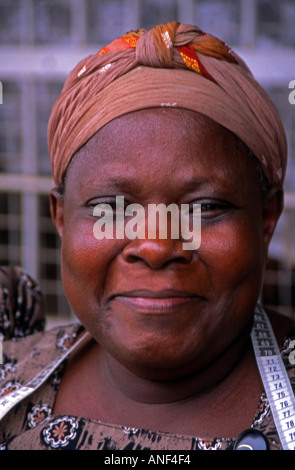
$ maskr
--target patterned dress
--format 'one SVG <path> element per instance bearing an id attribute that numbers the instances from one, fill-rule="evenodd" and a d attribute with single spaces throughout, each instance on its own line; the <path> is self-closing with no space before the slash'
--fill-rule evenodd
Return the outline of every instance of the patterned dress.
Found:
<path id="1" fill-rule="evenodd" d="M 183 450 L 191 451 L 198 450 L 231 450 L 238 436 L 214 436 L 204 439 L 200 435 L 189 436 L 147 429 L 138 429 L 111 424 L 78 416 L 58 415 L 53 414 L 55 399 L 67 360 L 65 358 L 40 387 L 10 410 L 0 421 L 0 450 L 55 450 L 59 449 L 72 450 Z M 3 345 L 3 363 L 0 369 L 0 397 L 4 397 L 11 392 L 19 389 L 26 384 L 54 360 L 60 358 L 77 340 L 78 335 L 83 331 L 83 327 L 77 323 L 44 331 L 38 326 L 42 323 L 39 316 L 36 323 L 31 323 L 31 327 L 25 329 L 26 334 L 13 336 L 9 318 L 9 313 L 6 309 L 6 327 L 0 325 L 0 330 L 6 339 Z M 252 428 L 262 432 L 268 441 L 270 450 L 280 450 L 281 446 L 267 398 L 263 392 L 257 407 L 256 416 L 253 417 Z M 295 335 L 293 330 L 282 346 L 281 354 L 293 388 L 295 390 L 295 367 L 291 366 L 288 357 L 290 352 L 289 343 Z M 39 291 L 31 291 L 31 297 L 39 296 Z M 36 289 L 32 284 L 29 289 Z M 3 284 L 2 286 L 2 302 L 3 300 Z"/>

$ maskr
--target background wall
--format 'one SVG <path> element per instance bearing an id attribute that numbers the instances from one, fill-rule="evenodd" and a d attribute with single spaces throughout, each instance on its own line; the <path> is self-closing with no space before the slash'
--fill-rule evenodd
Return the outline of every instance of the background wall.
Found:
<path id="1" fill-rule="evenodd" d="M 72 315 L 64 297 L 60 280 L 59 261 L 59 242 L 49 215 L 48 192 L 52 186 L 46 138 L 48 116 L 53 103 L 61 89 L 64 78 L 77 62 L 86 55 L 96 52 L 111 40 L 129 30 L 141 27 L 149 29 L 155 24 L 174 20 L 194 24 L 226 41 L 245 59 L 256 77 L 267 90 L 280 111 L 287 132 L 289 147 L 289 159 L 286 183 L 286 208 L 271 246 L 271 259 L 266 276 L 264 296 L 268 303 L 276 306 L 285 314 L 292 315 L 295 309 L 295 246 L 295 107 L 288 99 L 290 93 L 289 84 L 295 77 L 295 0 L 111 0 L 0 0 L 0 80 L 3 86 L 3 103 L 0 107 L 0 264 L 15 264 L 23 266 L 30 274 L 38 280 L 44 293 L 48 314 L 56 321 Z"/>

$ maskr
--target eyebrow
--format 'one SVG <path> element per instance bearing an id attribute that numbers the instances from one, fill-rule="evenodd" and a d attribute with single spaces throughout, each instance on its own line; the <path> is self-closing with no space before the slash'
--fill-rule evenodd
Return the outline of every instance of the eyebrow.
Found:
<path id="1" fill-rule="evenodd" d="M 185 180 L 180 177 L 179 180 L 180 185 L 185 188 L 186 192 L 205 188 L 207 186 L 216 191 L 225 193 L 226 192 L 232 192 L 233 188 L 228 185 L 226 179 L 222 178 L 218 180 L 215 174 L 215 177 L 210 179 L 205 177 L 198 178 L 194 177 Z M 106 182 L 115 189 L 128 191 L 129 190 L 133 192 L 141 189 L 142 186 L 136 177 L 133 178 L 129 176 L 119 175 L 110 177 Z"/>

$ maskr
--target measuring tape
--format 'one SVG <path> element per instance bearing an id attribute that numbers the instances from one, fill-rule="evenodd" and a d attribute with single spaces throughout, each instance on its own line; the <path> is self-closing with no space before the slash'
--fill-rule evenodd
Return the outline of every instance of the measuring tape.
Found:
<path id="1" fill-rule="evenodd" d="M 295 402 L 294 395 L 270 322 L 265 312 L 260 305 L 257 305 L 254 315 L 254 320 L 251 337 L 258 367 L 263 383 L 265 392 L 268 398 L 274 420 L 282 446 L 283 450 L 295 450 Z M 11 392 L 0 399 L 0 420 L 19 402 L 30 395 L 39 388 L 58 367 L 86 337 L 89 333 L 85 333 L 76 343 L 57 359 L 52 362 L 25 386 Z"/>
<path id="2" fill-rule="evenodd" d="M 267 397 L 269 402 L 273 417 L 282 446 L 283 450 L 295 450 L 295 403 L 294 394 L 281 356 L 273 330 L 269 320 L 265 312 L 260 305 L 257 305 L 254 316 L 254 322 L 251 334 L 251 337 L 257 363 Z"/>

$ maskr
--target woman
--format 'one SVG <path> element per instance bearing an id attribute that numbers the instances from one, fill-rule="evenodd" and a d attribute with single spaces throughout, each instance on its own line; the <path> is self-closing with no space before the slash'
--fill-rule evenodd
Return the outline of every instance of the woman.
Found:
<path id="1" fill-rule="evenodd" d="M 17 406 L 9 394 L 5 396 L 12 404 L 0 423 L 2 447 L 6 449 L 57 449 L 243 449 L 258 448 L 281 449 L 282 445 L 257 364 L 251 340 L 254 312 L 264 312 L 257 306 L 269 244 L 283 207 L 283 183 L 286 165 L 286 139 L 279 116 L 271 101 L 255 80 L 242 60 L 221 41 L 195 27 L 173 23 L 157 26 L 148 32 L 141 30 L 129 33 L 78 64 L 68 77 L 50 118 L 48 137 L 55 187 L 50 194 L 52 217 L 62 242 L 61 261 L 63 284 L 68 301 L 81 323 L 58 330 L 30 335 L 21 342 L 5 344 L 6 365 L 4 382 L 22 396 Z M 171 237 L 173 218 L 167 218 L 170 235 L 151 237 L 117 236 L 113 219 L 109 236 L 94 237 L 95 207 L 109 210 L 127 225 L 133 217 L 126 207 L 135 203 L 146 210 L 153 204 L 175 204 L 201 207 L 201 243 L 198 249 L 185 249 L 182 237 Z M 291 321 L 274 313 L 268 313 L 292 383 L 294 373 L 288 361 Z M 124 197 L 125 206 L 117 209 L 117 196 Z M 20 387 L 29 382 L 28 392 Z M 13 371 L 8 370 L 7 363 L 14 364 Z M 55 367 L 46 367 L 53 359 Z"/>

